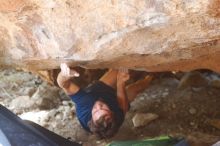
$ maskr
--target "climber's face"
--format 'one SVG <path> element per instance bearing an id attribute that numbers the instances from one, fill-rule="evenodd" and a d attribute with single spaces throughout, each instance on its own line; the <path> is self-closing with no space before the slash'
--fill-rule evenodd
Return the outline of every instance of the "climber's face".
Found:
<path id="1" fill-rule="evenodd" d="M 112 113 L 108 106 L 103 102 L 98 100 L 99 101 L 96 101 L 93 107 L 92 112 L 92 119 L 94 122 L 94 123 L 102 117 L 104 117 L 105 121 L 110 122 L 112 119 Z"/>

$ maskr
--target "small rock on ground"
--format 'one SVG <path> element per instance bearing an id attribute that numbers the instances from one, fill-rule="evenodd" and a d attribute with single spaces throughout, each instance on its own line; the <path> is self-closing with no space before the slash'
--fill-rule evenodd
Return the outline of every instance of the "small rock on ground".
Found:
<path id="1" fill-rule="evenodd" d="M 219 89 L 220 87 L 220 80 L 212 80 L 210 83 L 210 84 L 212 87 L 217 88 Z"/>
<path id="2" fill-rule="evenodd" d="M 196 71 L 192 71 L 192 72 L 187 73 L 182 77 L 178 86 L 178 89 L 184 89 L 191 86 L 192 87 L 199 87 L 206 86 L 208 85 L 208 81 L 200 72 Z"/>
<path id="3" fill-rule="evenodd" d="M 210 125 L 220 130 L 220 119 L 212 119 L 214 120 L 210 120 L 209 123 Z"/>
<path id="4" fill-rule="evenodd" d="M 137 113 L 132 119 L 134 127 L 138 127 L 145 126 L 152 121 L 158 118 L 158 115 L 157 114 L 149 113 Z"/>

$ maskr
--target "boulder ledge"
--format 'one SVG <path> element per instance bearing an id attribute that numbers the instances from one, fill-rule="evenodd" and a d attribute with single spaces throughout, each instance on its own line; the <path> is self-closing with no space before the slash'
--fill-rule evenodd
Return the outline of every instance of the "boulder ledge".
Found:
<path id="1" fill-rule="evenodd" d="M 171 0 L 100 0 L 87 1 L 77 0 L 44 0 L 40 1 L 36 0 L 0 0 L 0 67 L 18 67 L 33 70 L 46 70 L 55 69 L 59 67 L 60 62 L 67 62 L 71 67 L 78 66 L 89 68 L 112 68 L 125 67 L 136 70 L 157 71 L 188 71 L 194 69 L 209 69 L 220 72 L 220 0 L 179 0 L 175 1 Z"/>

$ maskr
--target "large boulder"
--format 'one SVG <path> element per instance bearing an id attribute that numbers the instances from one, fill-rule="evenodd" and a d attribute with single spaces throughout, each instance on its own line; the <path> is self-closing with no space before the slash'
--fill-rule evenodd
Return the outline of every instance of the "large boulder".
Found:
<path id="1" fill-rule="evenodd" d="M 73 66 L 80 66 L 88 68 L 111 68 L 126 67 L 131 69 L 153 71 L 186 71 L 199 68 L 205 68 L 220 72 L 220 41 L 220 0 L 133 0 L 95 0 L 91 1 L 73 0 L 0 0 L 0 65 L 3 67 L 14 67 L 27 68 L 33 70 L 46 70 L 58 68 L 60 62 L 66 62 Z"/>

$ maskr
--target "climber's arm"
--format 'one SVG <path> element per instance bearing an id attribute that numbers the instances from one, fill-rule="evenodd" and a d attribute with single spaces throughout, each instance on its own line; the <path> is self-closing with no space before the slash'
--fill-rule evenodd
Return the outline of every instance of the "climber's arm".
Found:
<path id="1" fill-rule="evenodd" d="M 117 85 L 117 100 L 121 109 L 122 109 L 125 114 L 128 110 L 129 105 L 127 95 L 126 96 L 125 84 L 124 83 L 120 83 L 118 84 Z"/>
<path id="2" fill-rule="evenodd" d="M 72 70 L 66 65 L 68 64 L 64 64 L 64 63 L 60 65 L 61 69 L 61 71 L 58 75 L 57 80 L 58 85 L 69 95 L 72 95 L 78 92 L 80 88 L 78 87 L 80 86 L 78 86 L 71 81 L 71 78 L 76 77 L 80 76 L 78 75 L 80 74 L 75 71 L 76 70 Z"/>
<path id="3" fill-rule="evenodd" d="M 128 70 L 119 70 L 117 77 L 117 99 L 120 107 L 123 111 L 125 114 L 128 110 L 129 106 L 129 102 L 127 96 L 125 86 L 125 82 L 129 79 L 129 75 L 127 71 Z"/>

